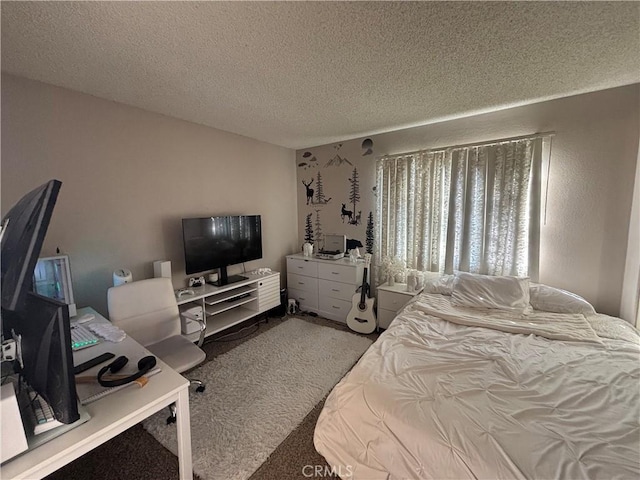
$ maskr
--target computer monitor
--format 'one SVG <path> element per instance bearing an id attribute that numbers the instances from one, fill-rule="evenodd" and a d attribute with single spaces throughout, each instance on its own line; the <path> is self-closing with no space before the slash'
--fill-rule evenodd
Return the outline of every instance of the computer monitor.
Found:
<path id="1" fill-rule="evenodd" d="M 2 221 L 1 260 L 1 308 L 6 311 L 14 311 L 20 307 L 32 285 L 33 272 L 41 250 L 61 185 L 59 180 L 50 180 L 22 197 L 8 212 Z"/>
<path id="2" fill-rule="evenodd" d="M 17 337 L 18 351 L 17 370 L 28 384 L 51 405 L 56 419 L 63 423 L 72 423 L 79 419 L 73 369 L 73 363 L 68 306 L 60 302 L 31 292 L 34 268 L 38 259 L 61 185 L 59 180 L 51 180 L 28 193 L 17 202 L 4 217 L 1 244 L 1 313 L 2 331 L 5 338 Z"/>
<path id="3" fill-rule="evenodd" d="M 60 301 L 29 292 L 25 298 L 24 305 L 19 311 L 7 312 L 3 318 L 4 327 L 12 332 L 15 337 L 19 338 L 21 362 L 14 368 L 39 395 L 43 397 L 52 409 L 56 420 L 66 424 L 72 423 L 80 418 L 77 402 L 77 395 L 73 370 L 73 359 L 68 306 Z"/>
<path id="4" fill-rule="evenodd" d="M 33 276 L 33 290 L 40 295 L 58 300 L 68 305 L 70 317 L 75 317 L 77 313 L 74 297 L 71 274 L 70 261 L 68 255 L 58 255 L 51 257 L 39 258 L 36 264 Z"/>

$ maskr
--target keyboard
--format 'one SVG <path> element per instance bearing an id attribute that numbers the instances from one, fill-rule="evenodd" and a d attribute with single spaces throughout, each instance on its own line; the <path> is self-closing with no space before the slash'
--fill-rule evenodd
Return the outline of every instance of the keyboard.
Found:
<path id="1" fill-rule="evenodd" d="M 29 394 L 33 424 L 34 424 L 34 436 L 45 432 L 53 428 L 63 425 L 63 424 L 55 419 L 52 409 L 44 399 L 37 396 L 36 392 L 30 389 L 29 390 Z"/>
<path id="2" fill-rule="evenodd" d="M 71 346 L 74 351 L 93 346 L 99 343 L 100 341 L 99 337 L 94 334 L 93 332 L 83 325 L 79 324 L 71 324 Z"/>

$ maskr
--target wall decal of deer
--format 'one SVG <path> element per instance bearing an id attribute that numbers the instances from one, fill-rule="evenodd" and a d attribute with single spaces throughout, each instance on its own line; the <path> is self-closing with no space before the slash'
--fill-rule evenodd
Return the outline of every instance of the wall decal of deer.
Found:
<path id="1" fill-rule="evenodd" d="M 341 212 L 341 217 L 343 224 L 346 216 L 347 218 L 348 216 L 349 222 L 350 224 L 352 220 L 353 211 L 346 210 L 346 204 L 343 203 L 342 205 Z"/>
<path id="2" fill-rule="evenodd" d="M 313 177 L 307 185 L 303 179 L 302 182 L 306 189 L 306 204 L 309 205 L 311 201 L 312 205 L 313 203 L 314 189 L 310 188 L 311 184 L 312 184 L 314 180 Z"/>

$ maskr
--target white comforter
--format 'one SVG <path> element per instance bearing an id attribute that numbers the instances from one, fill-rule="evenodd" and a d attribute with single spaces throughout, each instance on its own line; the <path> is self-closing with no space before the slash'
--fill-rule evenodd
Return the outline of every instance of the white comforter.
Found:
<path id="1" fill-rule="evenodd" d="M 525 324 L 531 322 L 529 333 L 513 334 L 494 329 L 508 328 L 510 320 L 481 312 L 471 316 L 469 308 L 458 312 L 448 304 L 448 296 L 423 295 L 410 304 L 329 395 L 316 427 L 314 441 L 316 449 L 341 476 L 359 479 L 450 478 L 567 478 L 640 478 L 640 348 L 636 331 L 609 317 L 594 317 L 593 324 L 580 315 L 566 315 L 568 328 L 562 329 L 563 314 L 546 314 L 519 319 Z M 445 311 L 446 321 L 432 316 L 437 309 Z"/>

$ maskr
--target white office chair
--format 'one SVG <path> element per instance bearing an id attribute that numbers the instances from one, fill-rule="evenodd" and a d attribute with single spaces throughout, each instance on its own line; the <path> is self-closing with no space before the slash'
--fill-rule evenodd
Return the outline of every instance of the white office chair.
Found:
<path id="1" fill-rule="evenodd" d="M 177 372 L 182 373 L 202 363 L 206 357 L 205 352 L 199 348 L 202 344 L 207 323 L 201 321 L 200 337 L 197 345 L 181 335 L 180 315 L 170 278 L 154 278 L 125 284 L 108 289 L 108 306 L 110 321 L 120 328 Z M 196 385 L 198 393 L 204 391 L 205 386 L 200 380 L 190 380 L 192 385 Z M 172 415 L 167 422 L 175 421 L 175 408 L 172 408 Z"/>

